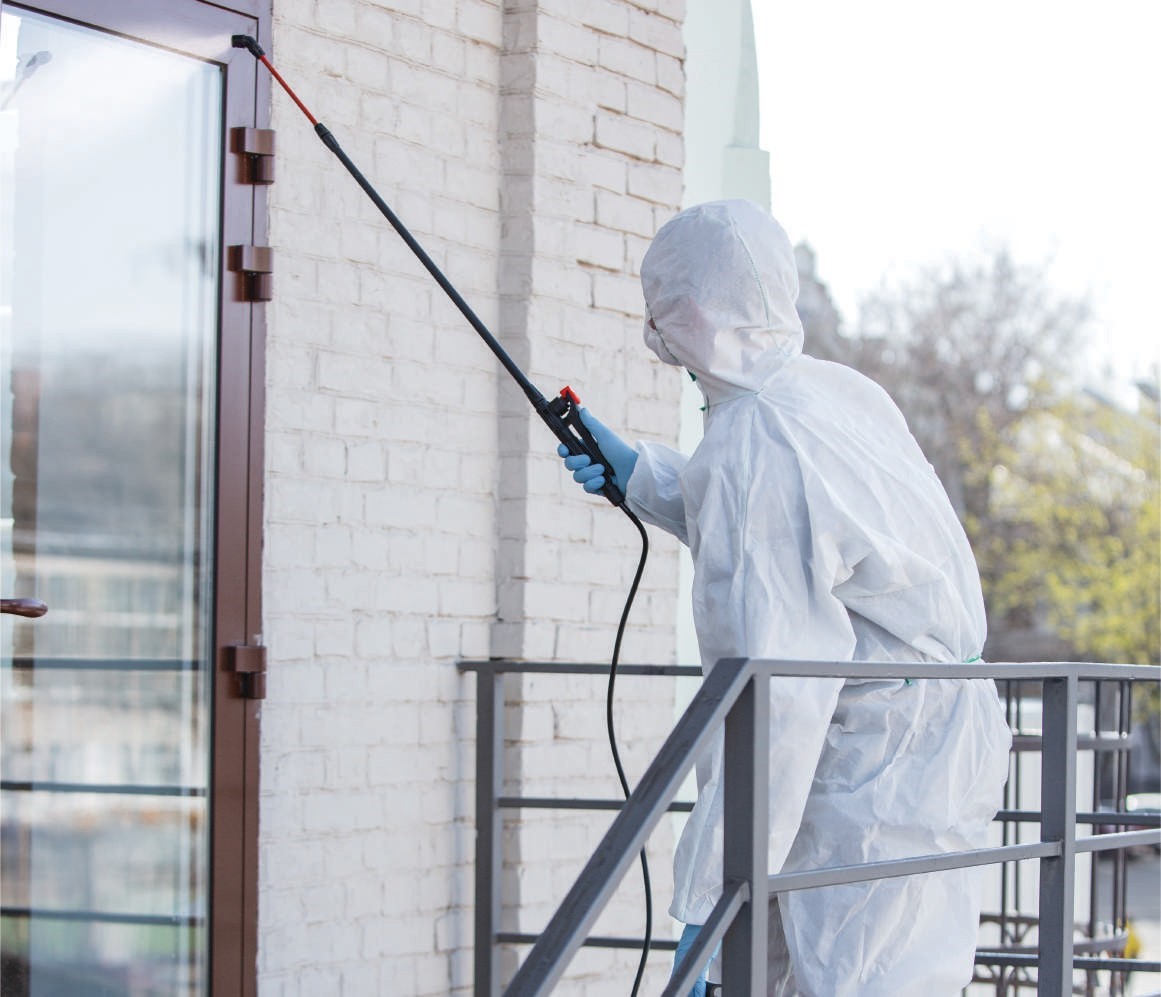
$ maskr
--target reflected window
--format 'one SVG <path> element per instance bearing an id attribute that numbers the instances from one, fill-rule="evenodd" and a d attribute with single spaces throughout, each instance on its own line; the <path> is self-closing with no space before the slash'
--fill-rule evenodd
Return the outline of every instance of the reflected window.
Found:
<path id="1" fill-rule="evenodd" d="M 0 535 L 3 592 L 34 592 L 51 610 L 35 623 L 4 616 L 0 634 L 0 933 L 3 993 L 206 993 L 210 694 L 216 358 L 224 80 L 219 66 L 54 17 L 7 7 L 0 14 Z"/>

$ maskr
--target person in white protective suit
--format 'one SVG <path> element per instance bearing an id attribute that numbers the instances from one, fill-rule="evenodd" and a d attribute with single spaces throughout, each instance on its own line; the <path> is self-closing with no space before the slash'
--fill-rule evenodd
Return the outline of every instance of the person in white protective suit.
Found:
<path id="1" fill-rule="evenodd" d="M 985 615 L 977 569 L 968 541 L 942 486 L 892 401 L 880 387 L 851 368 L 802 355 L 803 329 L 796 311 L 797 273 L 792 246 L 780 225 L 756 204 L 725 200 L 684 210 L 660 230 L 642 262 L 647 344 L 664 363 L 687 368 L 705 396 L 705 437 L 690 458 L 658 443 L 626 444 L 587 412 L 582 412 L 634 512 L 688 544 L 694 563 L 693 612 L 704 672 L 725 657 L 956 663 L 978 659 L 985 639 Z M 769 869 L 775 873 L 983 847 L 1007 777 L 1010 734 L 992 681 L 774 678 L 771 693 Z M 968 869 L 781 894 L 770 920 L 770 995 L 936 997 L 958 993 L 971 979 L 980 907 L 980 871 Z M 698 767 L 698 800 L 677 846 L 672 916 L 686 924 L 685 949 L 721 895 L 723 787 L 720 744 Z M 589 492 L 600 490 L 607 471 L 583 456 L 566 458 L 566 465 Z"/>

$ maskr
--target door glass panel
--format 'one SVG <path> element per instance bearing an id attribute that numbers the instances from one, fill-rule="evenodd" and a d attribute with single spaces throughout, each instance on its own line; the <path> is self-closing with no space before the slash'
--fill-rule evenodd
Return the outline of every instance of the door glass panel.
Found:
<path id="1" fill-rule="evenodd" d="M 38 621 L 0 615 L 0 989 L 6 995 L 205 993 L 207 988 L 208 763 L 215 401 L 223 81 L 220 67 L 52 17 L 7 7 L 0 11 L 0 595 L 42 600 L 50 610 Z"/>

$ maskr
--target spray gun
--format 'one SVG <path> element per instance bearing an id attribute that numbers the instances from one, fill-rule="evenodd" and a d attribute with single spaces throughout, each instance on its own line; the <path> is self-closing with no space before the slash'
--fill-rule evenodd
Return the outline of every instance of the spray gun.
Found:
<path id="1" fill-rule="evenodd" d="M 587 454 L 593 462 L 605 465 L 607 482 L 600 493 L 614 505 L 627 511 L 624 495 L 612 481 L 611 466 L 602 454 L 594 438 L 579 418 L 580 400 L 572 389 L 566 385 L 552 400 L 547 399 L 523 372 L 342 148 L 332 132 L 311 113 L 268 60 L 263 49 L 252 36 L 233 35 L 232 47 L 247 49 L 260 61 L 308 119 L 322 142 L 339 160 L 451 300 L 521 388 L 542 420 L 572 455 Z"/>
<path id="2" fill-rule="evenodd" d="M 616 743 L 613 720 L 614 686 L 627 619 L 640 584 L 648 554 L 648 536 L 644 526 L 628 505 L 622 492 L 612 481 L 612 467 L 602 454 L 594 437 L 580 419 L 580 400 L 572 389 L 566 385 L 552 400 L 546 398 L 527 377 L 341 147 L 331 131 L 315 117 L 273 66 L 256 40 L 249 35 L 233 35 L 232 47 L 246 49 L 264 66 L 310 122 L 321 141 L 339 160 L 524 392 L 538 415 L 571 455 L 583 454 L 606 468 L 606 482 L 600 493 L 634 523 L 642 539 L 641 555 L 620 619 L 611 659 L 606 699 L 606 725 L 611 753 L 622 790 L 627 799 L 630 790 Z M 652 893 L 647 859 L 644 847 L 640 854 L 645 900 L 645 937 L 631 994 L 635 997 L 639 990 L 651 945 L 652 925 Z"/>

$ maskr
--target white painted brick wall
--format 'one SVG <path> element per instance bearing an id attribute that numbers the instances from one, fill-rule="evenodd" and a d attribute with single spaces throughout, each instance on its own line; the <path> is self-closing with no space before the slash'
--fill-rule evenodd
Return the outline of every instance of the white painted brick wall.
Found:
<path id="1" fill-rule="evenodd" d="M 603 502 L 583 495 L 563 474 L 549 434 L 485 348 L 280 91 L 272 111 L 279 144 L 278 179 L 270 195 L 276 298 L 269 308 L 264 606 L 270 655 L 269 694 L 263 706 L 259 974 L 262 995 L 471 993 L 475 680 L 456 671 L 455 660 L 499 654 L 542 660 L 606 660 L 637 557 L 637 531 Z M 652 234 L 681 202 L 681 0 L 427 0 L 274 0 L 273 60 L 545 394 L 570 382 L 595 412 L 630 438 L 676 439 L 679 384 L 642 347 L 638 265 Z M 604 680 L 533 675 L 509 684 L 507 790 L 530 795 L 619 795 L 604 733 Z M 535 930 L 551 914 L 608 824 L 609 815 L 533 814 L 506 823 L 505 926 Z M 622 655 L 625 661 L 672 661 L 677 564 L 673 542 L 653 534 L 654 550 Z M 620 679 L 615 715 L 626 769 L 635 780 L 672 724 L 673 689 L 666 681 Z M 632 979 L 636 954 L 586 950 L 575 960 L 559 993 L 621 993 Z M 634 870 L 597 927 L 602 934 L 634 934 L 641 930 L 641 886 Z M 657 932 L 666 934 L 672 840 L 666 825 L 651 842 Z M 669 959 L 655 956 L 645 990 L 660 990 Z"/>

